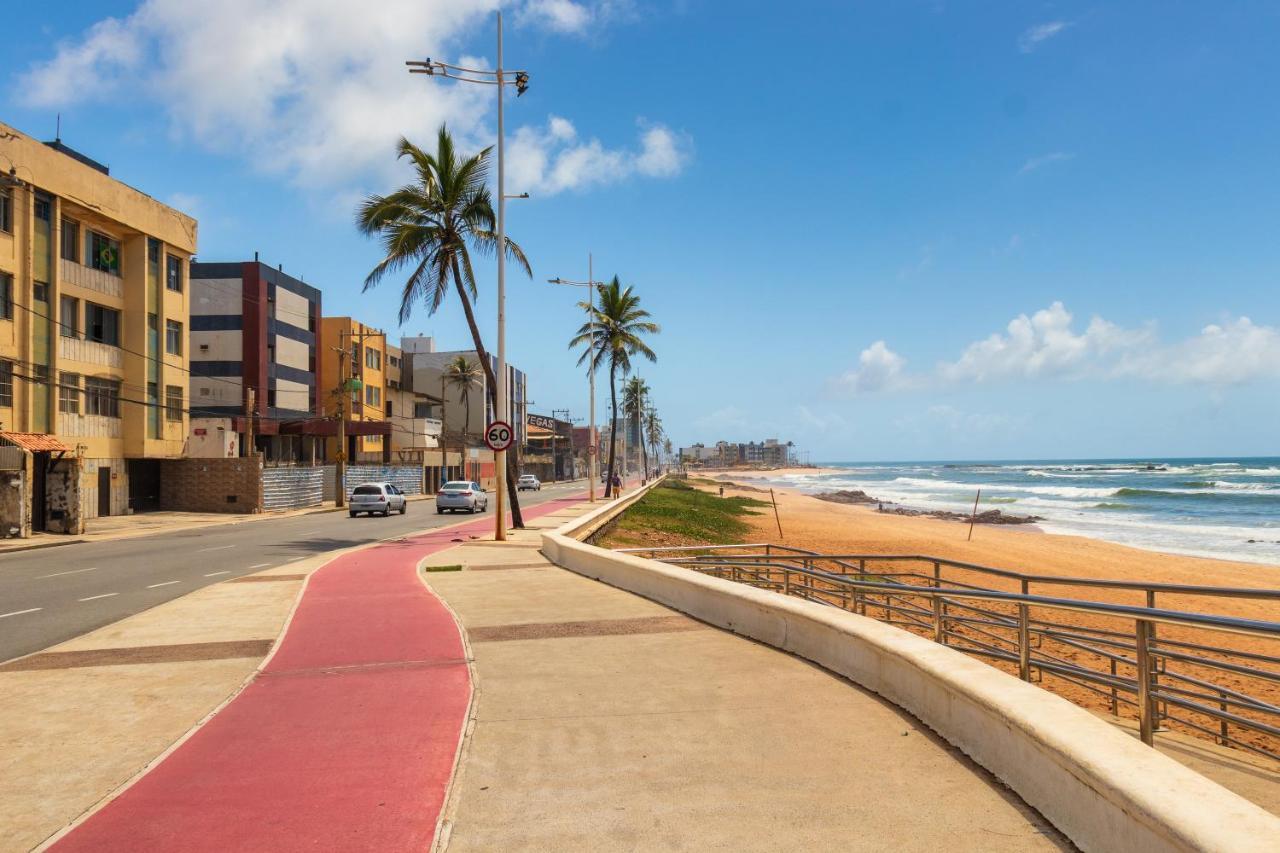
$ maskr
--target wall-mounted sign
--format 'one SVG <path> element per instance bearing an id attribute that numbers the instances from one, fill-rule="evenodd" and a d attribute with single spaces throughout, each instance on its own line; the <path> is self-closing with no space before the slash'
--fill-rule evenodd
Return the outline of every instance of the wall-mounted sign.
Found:
<path id="1" fill-rule="evenodd" d="M 553 431 L 555 430 L 555 420 L 549 417 L 533 414 L 526 415 L 526 421 L 529 425 Z"/>

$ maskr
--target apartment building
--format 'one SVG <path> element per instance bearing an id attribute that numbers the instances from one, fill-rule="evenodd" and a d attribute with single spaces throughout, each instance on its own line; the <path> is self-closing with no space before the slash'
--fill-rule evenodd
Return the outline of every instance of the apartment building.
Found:
<path id="1" fill-rule="evenodd" d="M 159 501 L 160 460 L 181 457 L 187 435 L 188 264 L 197 247 L 196 220 L 111 177 L 107 168 L 59 142 L 42 142 L 0 123 L 0 444 L 23 449 L 23 477 L 5 477 L 0 489 L 18 490 L 0 504 L 21 507 L 20 518 L 4 518 L 0 535 L 33 530 L 80 532 L 85 519 L 154 507 Z"/>
<path id="2" fill-rule="evenodd" d="M 433 395 L 424 389 L 415 389 L 406 379 L 405 355 L 400 348 L 388 345 L 386 377 L 386 418 L 391 424 L 392 461 L 427 464 L 428 451 L 438 450 L 443 429 L 441 400 L 438 393 Z"/>
<path id="3" fill-rule="evenodd" d="M 317 363 L 322 306 L 321 292 L 308 284 L 256 259 L 244 262 L 200 262 L 191 264 L 190 368 L 190 395 L 192 449 L 211 445 L 199 439 L 221 432 L 221 438 L 210 455 L 243 456 L 251 449 L 262 454 L 266 464 L 313 462 L 318 454 L 323 430 L 317 429 L 319 382 Z M 246 438 L 252 431 L 254 448 L 248 448 Z"/>
<path id="4" fill-rule="evenodd" d="M 339 448 L 337 440 L 325 440 L 324 459 L 335 462 L 340 451 L 350 463 L 387 463 L 391 461 L 392 445 L 390 439 L 392 424 L 386 419 L 387 379 L 387 339 L 382 331 L 347 317 L 321 317 L 318 359 L 318 401 L 321 415 L 332 420 L 324 428 L 334 436 L 339 416 L 345 422 L 346 448 Z"/>

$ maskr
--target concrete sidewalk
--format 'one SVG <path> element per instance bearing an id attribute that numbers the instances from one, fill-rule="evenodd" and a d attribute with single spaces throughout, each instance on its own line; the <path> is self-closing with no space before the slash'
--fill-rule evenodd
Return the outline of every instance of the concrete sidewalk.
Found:
<path id="1" fill-rule="evenodd" d="M 473 662 L 473 717 L 445 817 L 441 846 L 453 851 L 593 849 L 597 850 L 700 849 L 1007 850 L 1070 848 L 1069 843 L 1001 784 L 904 713 L 852 684 L 786 654 L 704 625 L 656 604 L 552 566 L 539 554 L 536 529 L 501 547 L 476 541 L 441 552 L 427 559 L 429 566 L 462 565 L 462 571 L 426 573 L 427 584 L 453 609 L 464 626 Z M 580 506 L 536 521 L 551 528 L 584 510 Z"/>

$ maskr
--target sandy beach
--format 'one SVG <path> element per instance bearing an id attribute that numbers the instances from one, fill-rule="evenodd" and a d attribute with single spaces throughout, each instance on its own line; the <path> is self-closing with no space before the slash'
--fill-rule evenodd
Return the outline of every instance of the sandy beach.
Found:
<path id="1" fill-rule="evenodd" d="M 1029 526 L 975 525 L 972 541 L 966 541 L 969 525 L 953 521 L 879 513 L 872 508 L 835 504 L 775 487 L 783 534 L 780 538 L 772 511 L 766 511 L 750 518 L 752 542 L 775 542 L 828 554 L 902 554 L 925 555 L 1040 575 L 1267 589 L 1280 588 L 1280 567 L 1158 553 L 1087 538 L 1043 533 Z M 1244 599 L 1162 594 L 1157 605 L 1167 609 L 1201 612 L 1280 622 L 1280 602 Z M 1280 644 L 1263 639 L 1162 627 L 1161 636 L 1280 657 Z M 1136 605 L 1144 604 L 1142 592 L 1047 584 L 1030 590 L 1034 594 Z M 1133 621 L 1048 610 L 1032 616 L 1132 634 Z M 1107 698 L 1046 674 L 1041 685 L 1095 711 L 1108 711 Z M 1213 681 L 1280 705 L 1280 686 L 1253 678 L 1239 678 L 1215 671 Z M 947 568 L 947 579 L 1016 592 L 1016 581 Z M 1105 664 L 1089 653 L 1055 648 L 1054 654 L 1095 669 Z M 726 488 L 725 493 L 761 498 L 758 488 L 743 481 L 744 490 Z M 1243 740 L 1274 749 L 1280 745 L 1242 731 Z M 1013 667 L 996 661 L 993 665 L 1012 671 Z M 1121 717 L 1133 715 L 1121 706 Z"/>

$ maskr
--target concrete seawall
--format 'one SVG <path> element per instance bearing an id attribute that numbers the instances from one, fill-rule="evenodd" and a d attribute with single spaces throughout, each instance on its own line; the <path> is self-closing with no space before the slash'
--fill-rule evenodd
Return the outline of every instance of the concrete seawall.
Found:
<path id="1" fill-rule="evenodd" d="M 908 711 L 999 778 L 1084 850 L 1156 851 L 1161 850 L 1268 851 L 1280 849 L 1280 818 L 1126 735 L 1072 703 L 955 651 L 872 619 L 629 555 L 616 553 L 580 542 L 639 498 L 639 493 L 543 535 L 543 553 L 562 567 L 640 595 L 701 620 L 810 660 L 871 690 Z"/>

